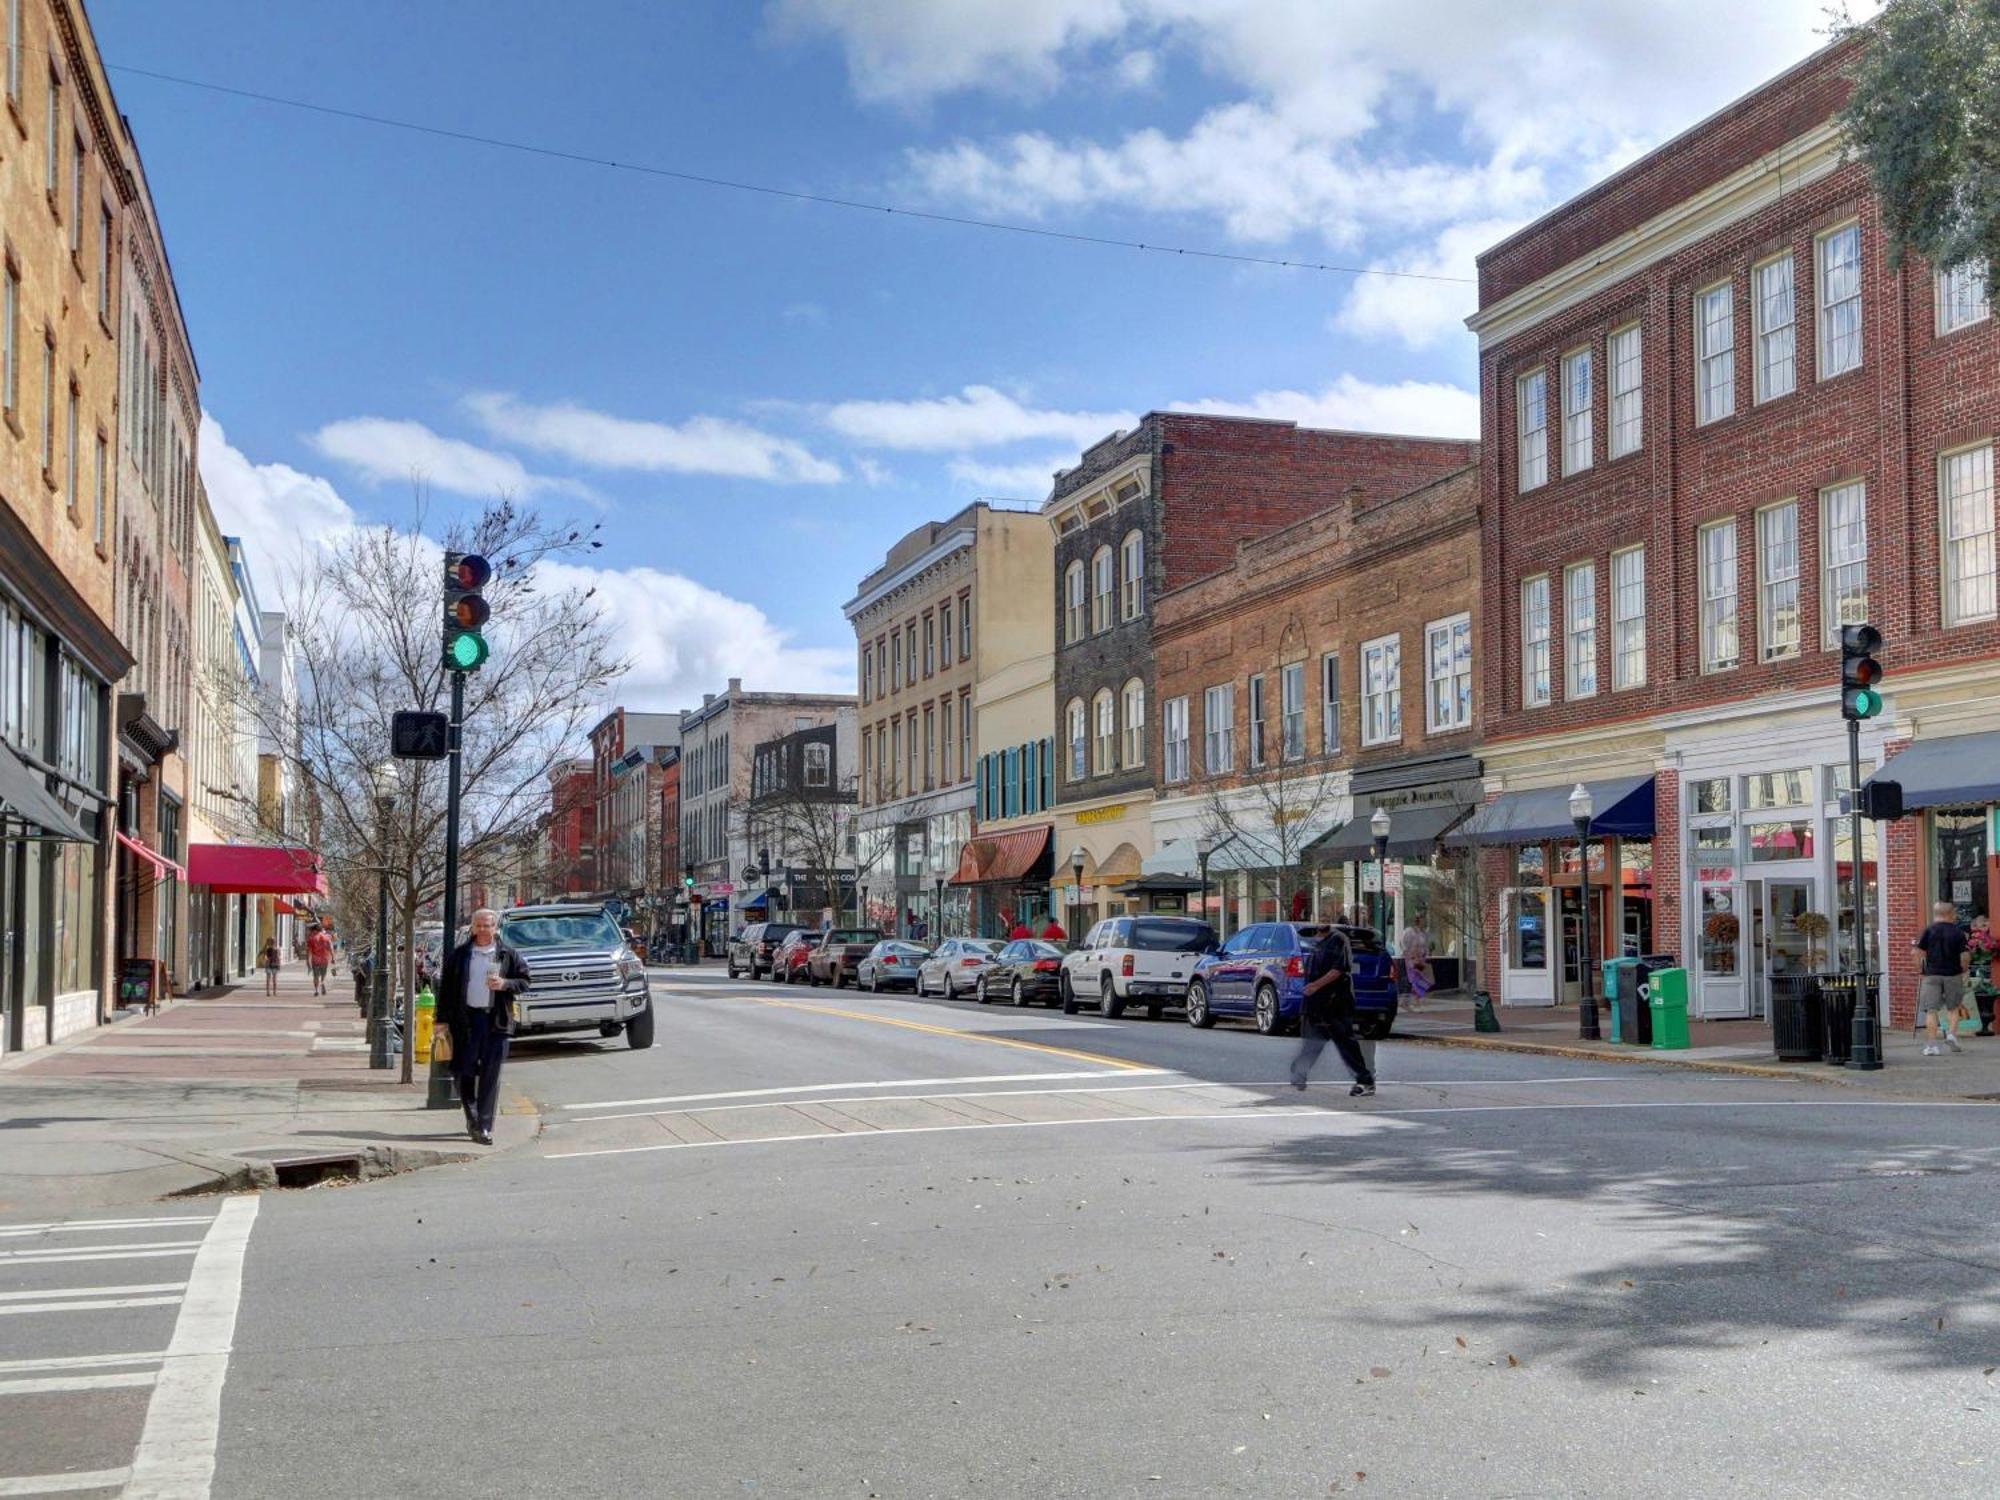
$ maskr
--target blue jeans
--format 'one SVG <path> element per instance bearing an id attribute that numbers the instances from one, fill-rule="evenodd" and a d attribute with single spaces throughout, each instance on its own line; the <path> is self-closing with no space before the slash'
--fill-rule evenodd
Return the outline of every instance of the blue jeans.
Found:
<path id="1" fill-rule="evenodd" d="M 454 1035 L 454 1069 L 457 1076 L 461 1099 L 470 1109 L 474 1120 L 480 1129 L 491 1134 L 497 1112 L 502 1066 L 506 1058 L 510 1041 L 509 1035 L 495 1027 L 490 1009 L 467 1009 L 464 1038 Z"/>

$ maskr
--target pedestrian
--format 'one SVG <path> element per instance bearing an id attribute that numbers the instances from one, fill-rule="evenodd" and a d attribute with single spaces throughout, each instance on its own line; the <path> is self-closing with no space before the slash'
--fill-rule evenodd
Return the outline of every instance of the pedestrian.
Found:
<path id="1" fill-rule="evenodd" d="M 1973 917 L 1968 943 L 1969 970 L 1980 1023 L 1977 1035 L 1992 1036 L 1996 996 L 2000 996 L 1993 979 L 1993 969 L 1996 958 L 2000 958 L 2000 939 L 1996 939 L 1985 914 Z"/>
<path id="2" fill-rule="evenodd" d="M 350 968 L 355 990 L 355 999 L 361 1018 L 365 1021 L 369 1014 L 371 997 L 373 966 L 372 956 L 365 949 L 353 958 Z"/>
<path id="3" fill-rule="evenodd" d="M 280 947 L 274 935 L 267 939 L 260 956 L 260 965 L 264 974 L 264 994 L 274 996 L 277 992 L 277 978 L 281 960 Z"/>
<path id="4" fill-rule="evenodd" d="M 1024 919 L 1017 918 L 1008 932 L 1009 941 L 1028 939 L 1033 938 L 1033 931 Z"/>
<path id="5" fill-rule="evenodd" d="M 1434 983 L 1424 916 L 1413 915 L 1398 941 L 1398 993 L 1409 998 L 1413 1010 L 1419 1008 L 1419 1003 L 1432 987 Z"/>
<path id="6" fill-rule="evenodd" d="M 1925 1056 L 1941 1055 L 1940 1041 L 1953 1052 L 1963 1051 L 1954 1033 L 1964 995 L 1964 975 L 1967 965 L 1969 945 L 1966 933 L 1958 923 L 1956 907 L 1950 902 L 1937 902 L 1933 909 L 1934 920 L 1913 943 L 1913 950 L 1923 955 L 1919 997 L 1919 1013 L 1927 1018 L 1928 1040 L 1922 1051 Z"/>
<path id="7" fill-rule="evenodd" d="M 1364 1097 L 1376 1094 L 1375 1074 L 1354 1032 L 1354 1000 L 1351 974 L 1352 954 L 1346 934 L 1332 926 L 1307 955 L 1306 982 L 1300 1027 L 1301 1046 L 1291 1065 L 1291 1086 L 1303 1092 L 1311 1072 L 1327 1042 L 1331 1041 L 1354 1080 L 1349 1097 Z"/>
<path id="8" fill-rule="evenodd" d="M 1060 944 L 1067 941 L 1067 935 L 1063 927 L 1052 912 L 1048 921 L 1040 935 L 1043 940 Z"/>
<path id="9" fill-rule="evenodd" d="M 306 954 L 314 995 L 326 996 L 326 981 L 332 957 L 332 939 L 324 928 L 314 928 L 306 940 Z"/>
<path id="10" fill-rule="evenodd" d="M 518 951 L 498 937 L 499 914 L 483 907 L 472 915 L 470 938 L 453 949 L 446 961 L 436 999 L 436 1020 L 448 1028 L 453 1061 L 469 1136 L 478 1144 L 491 1144 L 499 1097 L 500 1076 L 514 1027 L 516 997 L 529 988 L 532 975 Z"/>

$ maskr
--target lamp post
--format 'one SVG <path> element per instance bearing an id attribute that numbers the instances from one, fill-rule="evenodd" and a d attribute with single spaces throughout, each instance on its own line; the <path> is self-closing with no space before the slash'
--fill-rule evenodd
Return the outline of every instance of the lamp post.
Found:
<path id="1" fill-rule="evenodd" d="M 389 1068 L 389 1001 L 390 989 L 388 932 L 389 910 L 389 869 L 387 860 L 389 829 L 395 816 L 400 769 L 394 759 L 377 764 L 371 777 L 378 820 L 377 863 L 378 885 L 377 920 L 369 1025 L 369 1065 L 372 1070 Z"/>
<path id="2" fill-rule="evenodd" d="M 1601 1033 L 1593 980 L 1589 854 L 1588 838 L 1594 811 L 1593 800 L 1587 786 L 1578 782 L 1569 797 L 1568 805 L 1577 836 L 1580 868 L 1580 920 L 1578 957 L 1581 992 L 1579 1015 L 1579 1039 L 1599 1041 Z"/>
<path id="3" fill-rule="evenodd" d="M 1379 804 L 1371 816 L 1370 822 L 1376 871 L 1375 923 L 1386 949 L 1391 944 L 1387 928 L 1386 856 L 1392 824 L 1391 814 Z"/>
<path id="4" fill-rule="evenodd" d="M 1070 857 L 1070 862 L 1073 878 L 1071 941 L 1076 942 L 1077 915 L 1082 905 L 1082 895 L 1081 878 L 1083 869 L 1088 857 L 1084 846 L 1078 845 L 1073 850 Z"/>
<path id="5" fill-rule="evenodd" d="M 1208 864 L 1220 842 L 1212 832 L 1204 832 L 1197 837 L 1196 844 L 1200 874 L 1201 913 L 1203 920 L 1207 921 L 1209 892 L 1208 881 Z M 1222 924 L 1216 923 L 1216 928 L 1219 935 Z"/>
<path id="6" fill-rule="evenodd" d="M 934 944 L 942 940 L 944 936 L 944 894 L 945 880 L 942 874 L 936 874 L 934 878 L 934 920 L 933 929 L 928 938 Z"/>

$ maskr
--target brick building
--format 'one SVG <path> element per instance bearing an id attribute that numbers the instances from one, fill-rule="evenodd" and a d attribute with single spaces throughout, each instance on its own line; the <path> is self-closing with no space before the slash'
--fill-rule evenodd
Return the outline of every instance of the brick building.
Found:
<path id="1" fill-rule="evenodd" d="M 636 821 L 643 828 L 644 810 L 627 789 L 622 812 L 618 803 L 623 777 L 621 766 L 633 748 L 678 745 L 683 715 L 678 712 L 659 713 L 635 712 L 618 706 L 605 715 L 588 733 L 591 749 L 589 767 L 592 808 L 590 826 L 593 847 L 592 890 L 600 894 L 617 894 L 633 886 L 642 867 L 632 865 L 629 834 Z M 621 839 L 617 832 L 623 826 L 628 836 Z"/>
<path id="2" fill-rule="evenodd" d="M 1147 714 L 1157 700 L 1154 599 L 1235 564 L 1239 542 L 1296 522 L 1353 490 L 1362 504 L 1389 498 L 1470 461 L 1478 449 L 1473 442 L 1315 430 L 1287 422 L 1155 412 L 1086 450 L 1079 464 L 1058 474 L 1043 513 L 1054 534 L 1054 701 L 1056 712 L 1053 875 L 1057 913 L 1070 928 L 1137 903 L 1122 887 L 1140 878 L 1154 849 L 1152 748 L 1160 738 Z"/>
<path id="3" fill-rule="evenodd" d="M 546 890 L 541 893 L 551 899 L 587 895 L 596 888 L 595 837 L 596 797 L 591 762 L 572 758 L 549 769 L 550 809 L 544 828 L 545 846 Z"/>
<path id="4" fill-rule="evenodd" d="M 1697 1015 L 1765 1015 L 1770 978 L 1829 961 L 1805 914 L 1826 916 L 1843 960 L 1853 924 L 1847 880 L 1854 856 L 1837 805 L 1847 780 L 1845 730 L 1838 713 L 1838 625 L 1867 618 L 1886 633 L 1889 710 L 1863 728 L 1866 766 L 1906 743 L 1992 732 L 2000 722 L 1988 685 L 2000 644 L 1994 571 L 1993 438 L 2000 421 L 2000 351 L 1977 270 L 1942 271 L 1913 261 L 1893 269 L 1863 167 L 1844 161 L 1837 121 L 1851 42 L 1823 50 L 1488 251 L 1479 259 L 1482 431 L 1483 570 L 1489 589 L 1481 664 L 1486 792 L 1497 800 L 1470 823 L 1499 894 L 1489 956 L 1504 1001 L 1555 1004 L 1578 994 L 1578 927 L 1587 886 L 1596 954 L 1662 949 L 1687 960 Z M 1908 999 L 1901 960 L 1924 902 L 1939 891 L 1983 912 L 1993 873 L 1989 795 L 1960 783 L 1937 792 L 1949 802 L 1890 829 L 1887 890 L 1870 895 L 1871 932 L 1887 919 L 1899 1010 Z M 1593 789 L 1600 837 L 1582 879 L 1561 798 L 1578 781 Z M 1881 885 L 1872 836 L 1861 857 L 1873 890 Z"/>

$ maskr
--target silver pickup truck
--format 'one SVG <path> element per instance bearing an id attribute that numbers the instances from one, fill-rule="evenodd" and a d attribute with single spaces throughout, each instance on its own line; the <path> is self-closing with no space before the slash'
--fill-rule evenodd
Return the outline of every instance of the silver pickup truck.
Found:
<path id="1" fill-rule="evenodd" d="M 623 1033 L 633 1050 L 651 1047 L 654 1036 L 654 1016 L 645 966 L 626 943 L 618 923 L 600 906 L 589 903 L 556 903 L 510 908 L 501 915 L 500 938 L 520 951 L 532 974 L 528 990 L 518 998 L 516 1036 L 594 1029 L 607 1039 Z"/>

